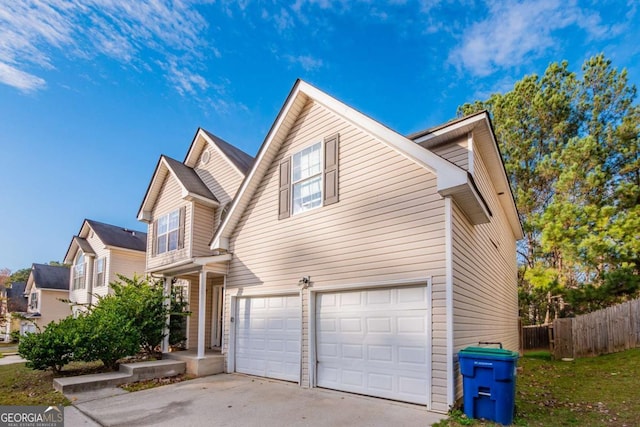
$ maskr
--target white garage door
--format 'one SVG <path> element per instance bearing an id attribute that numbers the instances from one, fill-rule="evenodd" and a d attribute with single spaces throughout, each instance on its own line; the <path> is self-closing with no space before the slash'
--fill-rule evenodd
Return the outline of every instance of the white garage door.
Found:
<path id="1" fill-rule="evenodd" d="M 427 352 L 431 344 L 427 342 L 427 288 L 423 286 L 376 289 L 320 294 L 316 296 L 317 386 L 420 404 L 427 404 L 428 382 Z"/>
<path id="2" fill-rule="evenodd" d="M 290 296 L 238 298 L 236 330 L 236 347 L 235 352 L 236 372 L 292 381 L 299 381 L 300 373 L 300 347 L 301 319 L 300 296 Z"/>

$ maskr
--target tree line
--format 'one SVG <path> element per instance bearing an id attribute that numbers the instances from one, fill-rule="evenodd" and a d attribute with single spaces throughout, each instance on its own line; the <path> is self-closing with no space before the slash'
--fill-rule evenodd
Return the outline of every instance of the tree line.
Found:
<path id="1" fill-rule="evenodd" d="M 458 115 L 462 116 L 482 110 L 489 111 L 524 231 L 524 238 L 518 245 L 519 274 L 518 279 L 520 310 L 524 323 L 547 323 L 554 318 L 582 314 L 640 296 L 640 108 L 636 102 L 636 86 L 629 83 L 627 71 L 618 69 L 601 53 L 585 61 L 579 74 L 571 71 L 567 61 L 550 64 L 543 75 L 528 75 L 516 83 L 511 91 L 458 107 Z"/>

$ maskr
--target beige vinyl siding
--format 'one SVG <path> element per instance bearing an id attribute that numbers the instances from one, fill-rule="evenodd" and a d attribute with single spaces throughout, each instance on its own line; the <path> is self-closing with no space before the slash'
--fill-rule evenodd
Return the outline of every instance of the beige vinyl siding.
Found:
<path id="1" fill-rule="evenodd" d="M 145 278 L 145 253 L 125 250 L 114 249 L 110 250 L 110 256 L 107 262 L 105 273 L 107 273 L 108 283 L 119 280 L 118 275 L 119 274 L 132 279 L 136 275 L 141 278 Z M 97 292 L 100 288 L 96 288 Z"/>
<path id="2" fill-rule="evenodd" d="M 69 304 L 59 300 L 68 298 L 67 292 L 62 290 L 55 290 L 39 289 L 39 310 L 41 317 L 36 319 L 36 324 L 42 329 L 51 322 L 60 320 L 70 315 L 71 313 L 71 309 Z"/>
<path id="3" fill-rule="evenodd" d="M 222 206 L 232 200 L 244 177 L 241 173 L 236 170 L 230 163 L 220 152 L 218 148 L 214 147 L 207 143 L 203 148 L 210 151 L 210 158 L 207 164 L 202 164 L 201 157 L 204 150 L 199 153 L 197 164 L 194 169 L 200 178 L 216 197 Z"/>
<path id="4" fill-rule="evenodd" d="M 316 103 L 307 102 L 241 218 L 230 241 L 233 255 L 227 279 L 227 289 L 239 288 L 264 293 L 288 291 L 299 294 L 298 280 L 303 276 L 311 276 L 313 289 L 317 291 L 326 286 L 434 277 L 434 323 L 444 323 L 444 200 L 437 194 L 435 176 Z M 339 202 L 278 221 L 278 165 L 282 159 L 336 132 L 340 133 L 339 164 Z M 302 338 L 303 354 L 303 385 L 309 385 L 308 353 L 309 349 L 308 325 L 309 297 L 305 291 L 303 306 L 305 332 Z M 444 328 L 434 328 L 434 359 L 441 360 L 446 350 Z M 445 384 L 437 379 L 443 375 L 435 374 L 434 394 L 446 396 Z M 225 324 L 225 350 L 228 346 L 229 310 L 227 305 Z"/>
<path id="5" fill-rule="evenodd" d="M 197 202 L 192 202 L 193 212 L 193 227 L 191 235 L 192 239 L 192 256 L 209 256 L 213 254 L 209 248 L 210 242 L 213 236 L 215 215 L 215 208 L 203 205 Z"/>
<path id="6" fill-rule="evenodd" d="M 479 341 L 492 341 L 502 342 L 505 348 L 518 351 L 518 337 L 517 268 L 515 256 L 515 240 L 505 213 L 502 209 L 482 159 L 477 151 L 474 154 L 474 178 L 493 215 L 489 223 L 472 226 L 454 202 L 452 211 L 453 259 L 454 349 L 455 355 L 461 349 L 470 345 L 477 345 Z M 462 396 L 462 382 L 457 362 L 455 366 L 456 384 L 456 399 Z"/>
<path id="7" fill-rule="evenodd" d="M 188 319 L 188 324 L 187 345 L 189 349 L 197 349 L 198 337 L 199 300 L 199 277 L 195 275 L 189 276 L 189 310 L 191 314 Z M 211 340 L 213 316 L 213 286 L 223 285 L 223 276 L 217 277 L 207 277 L 207 284 L 205 306 L 205 348 L 211 348 Z"/>
<path id="8" fill-rule="evenodd" d="M 467 136 L 430 148 L 430 151 L 466 170 L 469 170 L 469 159 L 468 140 Z"/>
<path id="9" fill-rule="evenodd" d="M 167 265 L 186 259 L 190 257 L 191 239 L 191 226 L 192 210 L 191 203 L 184 201 L 181 194 L 181 188 L 179 184 L 172 174 L 168 174 L 162 186 L 159 196 L 153 209 L 152 218 L 152 222 L 149 224 L 147 236 L 147 269 L 152 269 L 160 266 Z M 186 206 L 184 223 L 185 227 L 184 244 L 184 248 L 153 256 L 153 246 L 155 243 L 155 237 L 153 227 L 153 222 L 159 217 L 182 207 Z"/>

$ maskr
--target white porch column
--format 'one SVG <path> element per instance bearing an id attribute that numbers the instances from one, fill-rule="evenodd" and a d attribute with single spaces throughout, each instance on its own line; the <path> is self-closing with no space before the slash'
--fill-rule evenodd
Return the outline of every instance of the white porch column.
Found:
<path id="1" fill-rule="evenodd" d="M 197 358 L 205 358 L 205 330 L 206 318 L 205 314 L 206 304 L 206 283 L 207 273 L 204 268 L 200 271 L 199 278 L 199 294 L 198 317 L 198 345 Z"/>
<path id="2" fill-rule="evenodd" d="M 163 277 L 163 288 L 164 302 L 163 300 L 164 307 L 168 309 L 170 306 L 170 302 L 172 281 L 173 277 Z M 170 314 L 166 314 L 165 324 L 163 330 L 164 337 L 162 342 L 161 349 L 163 353 L 169 352 L 169 334 Z"/>

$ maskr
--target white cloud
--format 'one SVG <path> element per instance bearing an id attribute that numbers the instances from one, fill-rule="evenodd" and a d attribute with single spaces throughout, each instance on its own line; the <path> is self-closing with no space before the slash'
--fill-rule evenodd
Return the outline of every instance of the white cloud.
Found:
<path id="1" fill-rule="evenodd" d="M 286 55 L 283 57 L 291 63 L 299 65 L 307 72 L 316 70 L 323 66 L 323 60 L 315 58 L 310 55 L 300 55 L 296 56 L 292 55 Z"/>
<path id="2" fill-rule="evenodd" d="M 45 80 L 41 78 L 25 72 L 5 63 L 0 62 L 0 83 L 2 83 L 16 88 L 24 92 L 33 92 L 46 86 Z"/>
<path id="3" fill-rule="evenodd" d="M 141 54 L 143 50 L 148 58 L 148 51 L 172 65 L 164 68 L 167 77 L 180 93 L 190 93 L 193 89 L 206 87 L 206 80 L 191 68 L 201 65 L 197 60 L 205 56 L 204 52 L 219 56 L 219 50 L 208 46 L 201 33 L 207 26 L 207 21 L 192 6 L 209 0 L 180 1 L 160 0 L 145 2 L 122 0 L 48 0 L 44 2 L 38 0 L 0 1 L 0 60 L 3 64 L 1 82 L 21 90 L 37 90 L 46 86 L 43 78 L 31 74 L 24 69 L 50 69 L 56 67 L 52 57 L 56 50 L 71 57 L 83 57 L 89 59 L 95 56 L 105 56 L 129 65 L 134 69 L 148 69 L 150 65 Z"/>
<path id="4" fill-rule="evenodd" d="M 489 15 L 487 19 L 476 23 L 466 30 L 459 45 L 450 52 L 449 62 L 478 76 L 486 76 L 499 69 L 510 68 L 524 63 L 528 60 L 540 56 L 558 42 L 554 32 L 573 26 L 581 28 L 592 38 L 606 37 L 609 29 L 601 24 L 598 14 L 579 7 L 575 1 L 555 0 L 546 0 L 500 1 L 496 0 L 489 3 Z"/>

